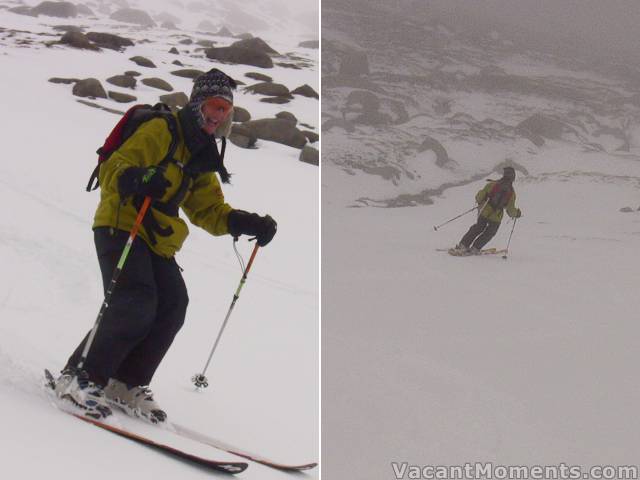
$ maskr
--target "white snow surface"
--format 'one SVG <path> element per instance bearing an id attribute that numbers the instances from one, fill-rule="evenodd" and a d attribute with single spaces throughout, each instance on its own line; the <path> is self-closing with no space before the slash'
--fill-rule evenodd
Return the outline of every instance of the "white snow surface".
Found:
<path id="1" fill-rule="evenodd" d="M 175 57 L 166 53 L 175 40 L 159 30 L 138 30 L 107 20 L 37 18 L 17 15 L 0 9 L 0 52 L 3 160 L 0 165 L 0 198 L 5 216 L 0 227 L 0 314 L 0 412 L 3 478 L 177 478 L 185 479 L 210 478 L 212 474 L 78 421 L 50 406 L 42 388 L 43 367 L 57 372 L 94 321 L 102 300 L 102 289 L 90 226 L 99 195 L 83 191 L 97 158 L 94 152 L 120 117 L 76 102 L 70 86 L 48 83 L 50 77 L 95 77 L 101 80 L 128 70 L 144 70 L 144 76 L 160 76 L 171 82 L 177 91 L 190 92 L 190 80 L 170 75 Z M 233 174 L 232 185 L 223 186 L 227 201 L 236 208 L 270 214 L 279 222 L 278 234 L 270 245 L 259 251 L 208 372 L 210 388 L 197 393 L 189 379 L 203 367 L 242 275 L 229 236 L 213 237 L 194 227 L 178 257 L 191 296 L 186 322 L 151 383 L 157 400 L 174 421 L 229 443 L 283 462 L 302 463 L 318 460 L 319 450 L 319 292 L 318 169 L 298 161 L 299 150 L 260 140 L 258 149 L 245 150 L 228 143 L 226 165 Z M 147 37 L 152 41 L 127 48 L 124 54 L 108 50 L 97 53 L 60 46 L 44 47 L 43 41 L 54 40 L 52 24 L 90 24 L 95 31 L 112 31 L 139 40 Z M 318 129 L 319 102 L 298 96 L 285 106 L 266 104 L 239 89 L 235 100 L 256 118 L 270 117 L 282 110 L 292 111 L 300 121 Z M 263 71 L 291 89 L 306 83 L 318 90 L 318 67 L 292 70 L 280 67 Z M 260 37 L 317 65 L 317 51 L 296 47 L 304 39 L 275 28 Z M 216 66 L 251 85 L 243 73 L 261 69 L 237 65 L 219 65 L 194 52 L 179 59 L 202 71 Z M 284 474 L 252 462 L 239 478 L 284 479 Z M 140 103 L 155 103 L 162 92 L 140 84 L 134 93 Z M 159 67 L 150 71 L 127 60 L 134 55 L 148 55 Z M 206 450 L 211 458 L 243 460 L 211 448 Z M 244 238 L 238 244 L 246 262 L 253 246 Z M 109 100 L 95 100 L 100 105 L 122 110 L 128 107 Z M 235 39 L 214 38 L 224 46 Z M 308 472 L 308 478 L 318 478 L 318 469 Z M 19 39 L 32 39 L 32 44 L 18 44 Z M 20 31 L 9 37 L 8 30 Z"/>
<path id="2" fill-rule="evenodd" d="M 504 91 L 491 92 L 450 88 L 439 91 L 426 84 L 411 91 L 417 110 L 425 111 L 442 95 L 454 104 L 452 114 L 421 116 L 398 125 L 373 126 L 353 122 L 351 130 L 336 126 L 323 130 L 322 210 L 322 451 L 324 476 L 357 479 L 397 479 L 391 463 L 428 466 L 491 462 L 495 465 L 578 465 L 587 468 L 597 465 L 637 465 L 640 458 L 640 384 L 638 380 L 638 281 L 640 277 L 640 150 L 632 143 L 626 153 L 605 145 L 600 151 L 590 150 L 572 139 L 549 140 L 539 148 L 523 138 L 482 135 L 441 118 L 457 114 L 498 120 L 511 125 L 550 106 L 565 119 L 570 109 L 589 106 Z M 516 223 L 506 261 L 499 255 L 456 258 L 436 249 L 452 248 L 476 220 L 472 212 L 436 231 L 432 228 L 474 207 L 474 197 L 489 178 L 498 179 L 503 163 L 514 163 L 518 173 L 514 186 L 523 217 Z M 360 81 L 396 94 L 404 87 L 401 82 L 374 83 L 388 72 L 411 77 L 404 62 L 391 62 L 405 51 L 392 49 L 402 42 L 400 38 L 379 36 L 379 43 L 368 51 L 372 74 Z M 434 151 L 402 154 L 430 135 L 442 142 L 454 164 L 438 167 Z M 323 115 L 339 119 L 341 87 L 326 87 L 323 73 Z M 427 61 L 438 54 L 445 64 L 452 49 L 438 50 L 426 41 L 413 49 Z M 513 224 L 507 216 L 488 247 L 505 248 Z M 566 73 L 568 79 L 602 82 L 602 74 L 586 70 Z M 378 208 L 403 194 L 417 199 L 399 208 Z M 520 61 L 502 63 L 509 70 L 520 71 L 526 55 Z M 338 38 L 339 34 L 328 16 L 322 27 Z M 628 106 L 633 126 L 638 124 L 638 107 Z M 349 81 L 329 70 L 334 85 Z M 622 120 L 626 110 L 611 113 L 611 122 Z M 377 38 L 370 28 L 359 34 L 361 39 Z M 355 23 L 342 27 L 345 32 L 358 30 Z M 425 78 L 434 71 L 424 65 Z M 549 61 L 550 75 L 558 73 Z M 414 44 L 403 45 L 410 54 Z M 479 56 L 467 56 L 469 64 Z"/>

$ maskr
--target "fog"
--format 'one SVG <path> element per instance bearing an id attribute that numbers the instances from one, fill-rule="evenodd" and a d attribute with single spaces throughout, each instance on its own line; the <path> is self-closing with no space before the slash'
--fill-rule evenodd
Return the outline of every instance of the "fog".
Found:
<path id="1" fill-rule="evenodd" d="M 427 2 L 410 2 L 416 5 L 420 3 L 436 10 L 448 24 L 456 24 L 462 28 L 495 28 L 498 33 L 503 33 L 517 41 L 537 47 L 572 50 L 599 59 L 607 58 L 640 60 L 640 37 L 637 32 L 640 21 L 640 2 L 625 0 L 480 0 L 431 0 Z"/>

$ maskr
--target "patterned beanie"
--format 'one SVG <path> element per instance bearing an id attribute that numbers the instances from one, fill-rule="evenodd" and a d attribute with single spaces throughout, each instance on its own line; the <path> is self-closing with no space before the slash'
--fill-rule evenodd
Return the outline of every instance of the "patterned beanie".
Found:
<path id="1" fill-rule="evenodd" d="M 195 79 L 189 102 L 193 104 L 200 104 L 209 97 L 219 97 L 228 101 L 233 104 L 233 91 L 237 86 L 235 81 L 220 70 L 214 68 L 209 71 L 201 75 Z"/>

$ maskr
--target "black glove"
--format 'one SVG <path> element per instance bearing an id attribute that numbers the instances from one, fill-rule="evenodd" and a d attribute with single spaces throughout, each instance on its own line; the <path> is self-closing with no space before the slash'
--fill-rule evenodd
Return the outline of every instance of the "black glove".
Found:
<path id="1" fill-rule="evenodd" d="M 520 209 L 516 209 L 516 212 L 514 218 L 516 218 L 516 219 L 521 217 L 522 215 L 522 213 Z"/>
<path id="2" fill-rule="evenodd" d="M 256 237 L 258 245 L 262 247 L 268 244 L 274 236 L 277 230 L 277 223 L 270 215 L 260 216 L 255 213 L 251 213 L 241 210 L 232 210 L 228 216 L 228 231 L 232 236 L 237 237 L 244 234 Z"/>
<path id="3" fill-rule="evenodd" d="M 163 176 L 163 169 L 156 167 L 150 167 L 146 168 L 140 167 L 130 167 L 123 171 L 118 179 L 118 190 L 121 197 L 125 198 L 131 195 L 136 195 L 149 196 L 155 199 L 159 199 L 163 197 L 171 183 Z"/>

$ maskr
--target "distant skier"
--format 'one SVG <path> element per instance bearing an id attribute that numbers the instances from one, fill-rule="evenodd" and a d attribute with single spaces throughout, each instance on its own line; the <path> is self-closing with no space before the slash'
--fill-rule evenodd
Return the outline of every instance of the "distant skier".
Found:
<path id="1" fill-rule="evenodd" d="M 489 181 L 485 187 L 476 194 L 476 200 L 479 210 L 478 220 L 467 232 L 455 248 L 456 251 L 462 254 L 477 254 L 496 234 L 502 221 L 504 209 L 511 218 L 519 218 L 522 214 L 520 209 L 515 207 L 516 194 L 512 184 L 515 179 L 515 170 L 511 167 L 504 167 L 503 172 L 503 177 L 496 181 Z"/>
<path id="2" fill-rule="evenodd" d="M 81 408 L 106 417 L 112 413 L 110 407 L 117 406 L 129 414 L 156 423 L 165 421 L 167 416 L 154 399 L 148 385 L 184 321 L 188 302 L 187 290 L 175 256 L 188 234 L 187 224 L 178 216 L 179 207 L 192 223 L 217 236 L 228 234 L 237 237 L 243 234 L 256 236 L 259 245 L 266 246 L 276 234 L 277 224 L 271 217 L 234 209 L 226 203 L 216 173 L 228 184 L 230 176 L 223 163 L 224 149 L 219 153 L 214 139 L 229 136 L 233 114 L 233 92 L 236 82 L 218 69 L 212 69 L 195 80 L 189 103 L 173 116 L 177 121 L 177 134 L 165 118 L 154 118 L 141 124 L 133 134 L 100 168 L 101 197 L 93 223 L 95 245 L 106 291 L 135 220 L 142 198 L 149 196 L 153 201 L 127 259 L 81 371 L 77 369 L 87 337 L 74 351 L 54 386 L 57 396 Z M 178 145 L 170 162 L 161 165 L 175 136 Z"/>

